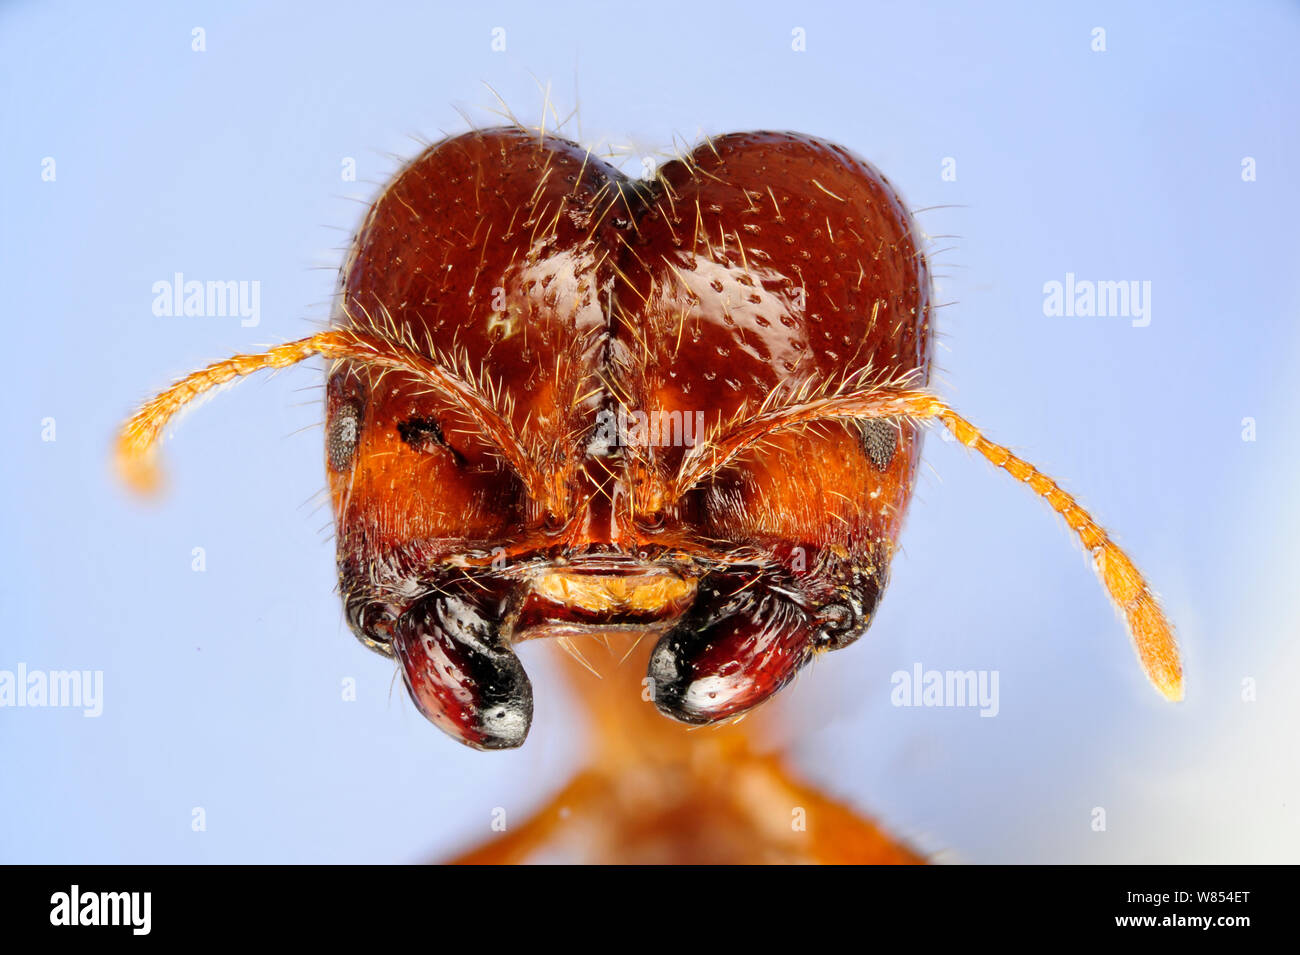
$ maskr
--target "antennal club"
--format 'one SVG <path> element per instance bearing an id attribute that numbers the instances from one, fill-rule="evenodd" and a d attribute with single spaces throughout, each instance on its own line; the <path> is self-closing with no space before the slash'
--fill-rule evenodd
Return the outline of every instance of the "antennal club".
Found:
<path id="1" fill-rule="evenodd" d="M 1081 505 L 1048 476 L 1001 445 L 991 441 L 938 397 L 922 390 L 875 387 L 765 410 L 720 435 L 698 454 L 685 458 L 673 487 L 677 498 L 769 435 L 830 419 L 869 419 L 891 417 L 939 420 L 960 442 L 1031 488 L 1059 514 L 1093 558 L 1094 567 L 1105 589 L 1123 615 L 1141 665 L 1154 686 L 1171 702 L 1183 699 L 1181 660 L 1173 630 L 1148 583 L 1127 555 Z"/>

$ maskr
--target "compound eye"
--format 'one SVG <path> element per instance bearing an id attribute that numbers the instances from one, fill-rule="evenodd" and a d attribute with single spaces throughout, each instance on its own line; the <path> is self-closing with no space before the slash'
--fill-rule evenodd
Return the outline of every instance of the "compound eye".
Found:
<path id="1" fill-rule="evenodd" d="M 899 438 L 898 426 L 893 420 L 884 418 L 876 418 L 863 421 L 860 425 L 863 449 L 876 468 L 881 471 L 887 470 L 891 463 L 897 450 Z"/>
<path id="2" fill-rule="evenodd" d="M 361 423 L 361 407 L 356 401 L 344 401 L 336 410 L 329 422 L 326 446 L 329 465 L 335 472 L 343 472 L 351 466 L 359 440 Z"/>

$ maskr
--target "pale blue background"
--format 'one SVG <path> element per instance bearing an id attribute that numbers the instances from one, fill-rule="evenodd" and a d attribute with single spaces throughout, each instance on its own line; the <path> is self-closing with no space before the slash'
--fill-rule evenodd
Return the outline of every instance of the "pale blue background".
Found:
<path id="1" fill-rule="evenodd" d="M 590 12 L 565 4 L 168 4 L 122 11 L 99 4 L 13 3 L 0 10 L 0 247 L 4 365 L 0 668 L 103 668 L 105 713 L 0 709 L 0 861 L 378 861 L 427 859 L 484 836 L 493 806 L 521 816 L 575 767 L 582 729 L 538 646 L 523 653 L 538 685 L 537 723 L 523 751 L 485 756 L 453 745 L 414 714 L 388 663 L 359 647 L 340 621 L 323 488 L 319 363 L 243 384 L 187 417 L 166 449 L 171 492 L 156 506 L 133 501 L 112 481 L 106 458 L 113 427 L 151 390 L 212 358 L 308 333 L 326 314 L 339 253 L 373 189 L 427 138 L 492 121 L 490 83 L 525 121 L 540 119 L 546 80 L 563 115 L 578 101 L 584 139 L 629 146 L 631 163 L 704 133 L 761 127 L 797 129 L 836 140 L 876 162 L 902 191 L 936 239 L 943 332 L 939 387 L 965 415 L 1064 480 L 1127 545 L 1164 595 L 1186 648 L 1188 702 L 1169 707 L 1148 687 L 1084 557 L 1042 503 L 956 446 L 933 439 L 888 598 L 870 636 L 807 673 L 783 701 L 792 745 L 805 772 L 945 858 L 971 861 L 1300 860 L 1297 795 L 1296 501 L 1297 221 L 1300 217 L 1299 18 L 1295 4 L 1023 5 L 656 3 Z M 1002 714 L 891 708 L 888 676 L 914 665 L 999 670 Z M 1153 282 L 1153 323 L 1043 317 L 1042 284 L 1065 275 Z M 151 284 L 173 274 L 262 282 L 261 322 L 152 316 Z M 364 182 L 340 182 L 341 161 L 351 156 Z M 1108 52 L 1090 52 L 1092 27 L 1106 27 Z M 1258 182 L 1241 181 L 1241 157 L 1256 157 Z M 340 702 L 343 678 L 357 679 L 360 700 Z M 207 548 L 207 572 L 190 571 L 193 547 Z M 190 51 L 192 27 L 206 28 L 207 52 Z M 1107 809 L 1107 832 L 1090 831 L 1094 806 Z M 940 180 L 942 158 L 957 159 L 957 182 Z M 207 832 L 190 831 L 194 806 L 206 808 Z M 1242 418 L 1257 420 L 1258 441 L 1241 441 Z M 1257 680 L 1258 702 L 1240 701 L 1244 678 Z M 57 419 L 57 442 L 39 440 L 46 416 Z M 791 51 L 792 28 L 806 29 L 807 52 Z M 495 26 L 506 28 L 507 52 L 489 48 Z M 45 156 L 57 160 L 56 182 L 39 178 Z"/>

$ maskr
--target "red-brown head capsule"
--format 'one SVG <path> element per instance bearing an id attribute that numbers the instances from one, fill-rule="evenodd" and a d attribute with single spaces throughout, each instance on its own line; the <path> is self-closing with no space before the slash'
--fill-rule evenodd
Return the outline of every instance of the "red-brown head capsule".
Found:
<path id="1" fill-rule="evenodd" d="M 769 698 L 818 652 L 848 645 L 866 630 L 883 591 L 919 463 L 922 419 L 939 419 L 956 437 L 1048 499 L 1094 556 L 1104 584 L 1123 611 L 1147 672 L 1167 697 L 1181 696 L 1181 671 L 1171 631 L 1143 578 L 1086 512 L 1046 476 L 988 439 L 927 390 L 931 350 L 930 272 L 910 215 L 881 173 L 840 147 L 794 133 L 744 133 L 716 138 L 661 168 L 652 181 L 633 181 L 573 143 L 518 127 L 453 136 L 427 149 L 387 184 L 365 217 L 343 269 L 333 328 L 306 339 L 218 363 L 179 382 L 141 409 L 121 433 L 118 461 L 133 484 L 152 483 L 151 449 L 167 418 L 196 394 L 257 369 L 285 367 L 315 353 L 329 358 L 325 459 L 336 523 L 340 583 L 349 622 L 366 645 L 398 659 L 415 704 L 436 725 L 469 746 L 499 748 L 521 745 L 532 717 L 532 690 L 512 647 L 523 639 L 644 631 L 658 640 L 648 672 L 657 708 L 675 719 L 699 724 L 734 717 Z"/>

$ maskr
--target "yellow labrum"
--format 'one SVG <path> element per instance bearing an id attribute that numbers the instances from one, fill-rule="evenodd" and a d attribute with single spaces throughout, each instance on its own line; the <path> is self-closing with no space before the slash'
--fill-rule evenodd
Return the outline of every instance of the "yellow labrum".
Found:
<path id="1" fill-rule="evenodd" d="M 537 595 L 573 608 L 593 612 L 655 612 L 687 599 L 694 594 L 695 583 L 674 575 L 660 574 L 625 576 L 557 572 L 546 573 L 534 582 L 534 591 Z"/>

